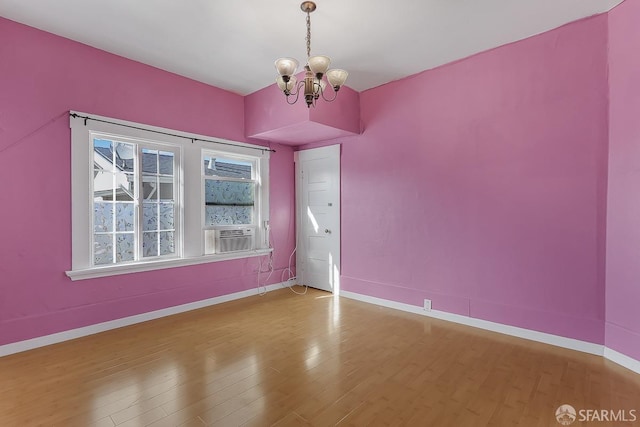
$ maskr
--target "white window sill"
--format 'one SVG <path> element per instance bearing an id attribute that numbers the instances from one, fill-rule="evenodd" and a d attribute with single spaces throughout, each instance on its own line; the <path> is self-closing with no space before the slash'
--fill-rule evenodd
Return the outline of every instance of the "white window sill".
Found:
<path id="1" fill-rule="evenodd" d="M 104 266 L 88 268 L 88 269 L 66 271 L 65 273 L 72 281 L 111 276 L 131 273 L 148 271 L 193 265 L 237 259 L 256 257 L 267 255 L 273 251 L 270 247 L 266 249 L 259 249 L 250 251 L 236 252 L 224 254 L 213 254 L 194 257 L 134 263 L 130 264 Z"/>

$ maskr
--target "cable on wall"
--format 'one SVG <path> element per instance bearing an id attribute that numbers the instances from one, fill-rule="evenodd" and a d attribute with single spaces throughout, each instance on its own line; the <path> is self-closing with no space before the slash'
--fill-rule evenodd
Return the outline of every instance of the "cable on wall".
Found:
<path id="1" fill-rule="evenodd" d="M 275 153 L 277 150 L 265 147 L 255 147 L 228 142 L 211 140 L 204 139 L 185 136 L 172 133 L 136 126 L 87 116 L 83 116 L 76 113 L 69 112 L 70 117 L 84 119 L 85 125 L 86 127 L 87 120 L 127 127 L 128 128 L 150 132 L 189 140 L 193 143 L 196 141 L 212 143 L 255 150 L 264 152 L 266 151 Z"/>
<path id="2" fill-rule="evenodd" d="M 299 285 L 304 287 L 304 292 L 299 292 L 294 289 L 291 281 L 297 278 L 292 269 L 291 264 L 293 256 L 297 250 L 297 245 L 292 252 L 289 258 L 289 263 L 287 268 L 283 270 L 281 277 L 281 281 L 283 284 L 286 283 L 286 286 L 294 293 L 299 295 L 303 295 L 307 293 L 308 287 L 307 285 Z M 285 282 L 284 275 L 288 270 L 289 276 Z"/>
<path id="3" fill-rule="evenodd" d="M 271 240 L 271 236 L 270 227 L 268 224 L 266 227 L 266 235 L 268 247 L 272 249 L 268 256 L 268 260 L 265 271 L 263 264 L 265 257 L 259 257 L 259 262 L 257 274 L 258 289 L 258 296 L 264 296 L 267 292 L 267 284 L 272 275 L 274 271 L 273 256 L 273 246 Z M 263 284 L 261 284 L 261 273 L 269 273 Z M 262 287 L 265 290 L 261 290 Z"/>
<path id="4" fill-rule="evenodd" d="M 17 145 L 38 133 L 61 118 L 67 115 L 68 111 L 65 111 L 49 120 L 35 129 L 13 141 L 2 147 L 0 147 L 0 153 L 1 153 L 11 148 L 16 145 Z"/>
<path id="5" fill-rule="evenodd" d="M 281 283 L 289 288 L 289 290 L 296 294 L 301 295 L 305 295 L 308 289 L 308 285 L 299 285 L 304 287 L 304 291 L 300 292 L 296 291 L 293 287 L 292 281 L 296 281 L 297 277 L 297 265 L 296 268 L 296 273 L 293 272 L 292 265 L 292 260 L 297 251 L 298 241 L 299 238 L 298 227 L 294 227 L 295 235 L 295 246 L 289 258 L 288 263 L 288 267 L 284 269 L 281 275 Z M 295 202 L 291 206 L 291 213 L 290 218 L 289 229 L 291 229 L 291 219 L 295 215 L 297 206 Z M 284 277 L 288 271 L 288 277 L 285 282 Z"/>
<path id="6" fill-rule="evenodd" d="M 258 296 L 264 296 L 267 292 L 267 284 L 274 271 L 273 262 L 273 252 L 272 250 L 268 257 L 268 261 L 266 265 L 266 271 L 264 268 L 264 257 L 260 258 L 258 270 L 257 274 L 258 288 Z M 263 284 L 261 284 L 261 274 L 265 273 L 269 273 Z"/>

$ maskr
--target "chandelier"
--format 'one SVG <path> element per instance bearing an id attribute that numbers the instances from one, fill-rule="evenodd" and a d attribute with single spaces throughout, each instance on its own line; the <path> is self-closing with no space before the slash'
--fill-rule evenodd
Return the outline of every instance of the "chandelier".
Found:
<path id="1" fill-rule="evenodd" d="M 341 69 L 328 69 L 330 62 L 330 58 L 326 56 L 311 56 L 311 26 L 310 13 L 316 9 L 316 4 L 311 1 L 303 1 L 300 9 L 307 14 L 306 21 L 307 32 L 306 39 L 307 63 L 305 67 L 305 76 L 303 81 L 297 83 L 296 73 L 299 64 L 296 59 L 287 57 L 281 58 L 275 61 L 275 66 L 279 74 L 275 81 L 285 95 L 287 102 L 292 105 L 296 103 L 302 90 L 306 103 L 309 108 L 316 105 L 316 101 L 321 97 L 328 103 L 336 99 L 337 93 L 348 77 L 348 72 Z M 323 78 L 325 75 L 334 92 L 333 97 L 329 99 L 325 96 L 325 90 L 327 83 Z"/>

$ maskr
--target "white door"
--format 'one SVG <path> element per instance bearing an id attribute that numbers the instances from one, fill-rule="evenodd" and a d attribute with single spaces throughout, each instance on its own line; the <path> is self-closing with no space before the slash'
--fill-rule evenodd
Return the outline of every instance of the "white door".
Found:
<path id="1" fill-rule="evenodd" d="M 296 152 L 296 195 L 298 238 L 298 246 L 296 259 L 297 283 L 339 294 L 340 266 L 340 145 L 325 147 Z"/>

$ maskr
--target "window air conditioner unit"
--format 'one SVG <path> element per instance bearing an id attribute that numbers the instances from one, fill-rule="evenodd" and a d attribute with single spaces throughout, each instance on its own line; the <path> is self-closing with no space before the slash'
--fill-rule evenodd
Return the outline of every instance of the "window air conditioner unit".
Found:
<path id="1" fill-rule="evenodd" d="M 244 227 L 242 228 L 220 229 L 214 230 L 214 237 L 215 253 L 223 253 L 253 250 L 255 247 L 255 228 Z"/>

